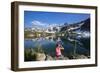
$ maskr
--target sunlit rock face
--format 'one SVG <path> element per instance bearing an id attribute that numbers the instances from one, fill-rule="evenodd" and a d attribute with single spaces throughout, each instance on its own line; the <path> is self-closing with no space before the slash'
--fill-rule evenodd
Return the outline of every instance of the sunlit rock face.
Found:
<path id="1" fill-rule="evenodd" d="M 89 38 L 90 36 L 90 32 L 83 32 L 83 37 L 85 38 Z"/>
<path id="2" fill-rule="evenodd" d="M 81 26 L 80 31 L 82 38 L 89 38 L 90 36 L 90 18 L 86 19 L 88 20 L 85 20 L 83 25 Z"/>
<path id="3" fill-rule="evenodd" d="M 71 24 L 67 24 L 65 23 L 63 27 L 62 25 L 61 32 L 63 31 L 64 33 L 66 31 L 68 35 L 69 36 L 76 38 L 89 38 L 90 36 L 90 18 L 87 19 L 76 23 Z M 75 33 L 74 36 L 71 35 L 74 33 Z M 65 26 L 65 24 L 66 24 L 66 25 Z"/>
<path id="4" fill-rule="evenodd" d="M 83 31 L 90 31 L 90 18 L 86 19 L 86 20 L 75 23 L 71 24 L 66 24 L 66 23 L 62 26 L 60 31 L 64 31 L 69 30 L 74 31 L 78 30 Z"/>

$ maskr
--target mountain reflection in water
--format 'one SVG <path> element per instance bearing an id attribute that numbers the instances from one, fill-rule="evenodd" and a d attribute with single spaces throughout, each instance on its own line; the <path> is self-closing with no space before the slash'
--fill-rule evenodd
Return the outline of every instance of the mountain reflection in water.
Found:
<path id="1" fill-rule="evenodd" d="M 58 37 L 53 36 L 43 37 L 31 39 L 27 38 L 25 38 L 24 46 L 26 50 L 27 49 L 33 48 L 34 49 L 35 48 L 37 44 L 41 44 L 42 48 L 43 48 L 44 52 L 52 56 L 55 56 L 55 51 L 57 40 L 59 38 L 60 38 L 60 39 L 62 43 L 63 48 L 64 46 L 64 51 L 62 51 L 63 55 L 66 56 L 74 54 L 81 54 L 86 56 L 90 56 L 90 36 L 87 37 L 86 35 L 86 38 L 84 34 L 84 37 L 80 36 L 75 37 L 73 38 L 74 37 L 69 37 L 69 36 L 65 38 L 66 37 Z"/>

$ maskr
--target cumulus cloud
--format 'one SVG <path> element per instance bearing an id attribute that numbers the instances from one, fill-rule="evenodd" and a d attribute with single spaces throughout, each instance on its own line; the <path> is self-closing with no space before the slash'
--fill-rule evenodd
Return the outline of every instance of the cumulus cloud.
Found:
<path id="1" fill-rule="evenodd" d="M 33 26 L 37 26 L 42 27 L 49 25 L 46 23 L 45 23 L 35 20 L 33 20 L 32 23 Z"/>

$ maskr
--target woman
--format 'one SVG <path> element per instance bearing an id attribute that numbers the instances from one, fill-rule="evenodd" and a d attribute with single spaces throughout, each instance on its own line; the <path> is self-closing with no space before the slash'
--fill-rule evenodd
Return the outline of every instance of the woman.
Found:
<path id="1" fill-rule="evenodd" d="M 56 49 L 56 56 L 58 60 L 61 56 L 62 58 L 62 55 L 61 50 L 65 48 L 61 48 L 63 47 L 59 44 L 57 44 Z"/>

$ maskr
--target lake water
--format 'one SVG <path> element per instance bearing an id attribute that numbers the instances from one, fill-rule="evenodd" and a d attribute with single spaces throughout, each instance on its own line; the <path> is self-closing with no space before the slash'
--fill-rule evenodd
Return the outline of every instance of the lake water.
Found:
<path id="1" fill-rule="evenodd" d="M 47 37 L 43 37 L 31 39 L 29 38 L 25 38 L 24 44 L 24 48 L 27 49 L 33 48 L 33 49 L 38 45 L 36 44 L 40 44 L 44 50 L 45 52 L 46 53 L 53 56 L 55 55 L 55 50 L 58 38 L 60 38 L 60 39 L 62 43 L 63 48 L 64 46 L 64 50 L 62 52 L 64 56 L 69 55 L 76 53 L 76 54 L 80 54 L 88 56 L 90 56 L 90 38 L 77 38 L 79 39 L 67 37 L 66 38 L 62 37 L 57 37 L 49 36 Z"/>

